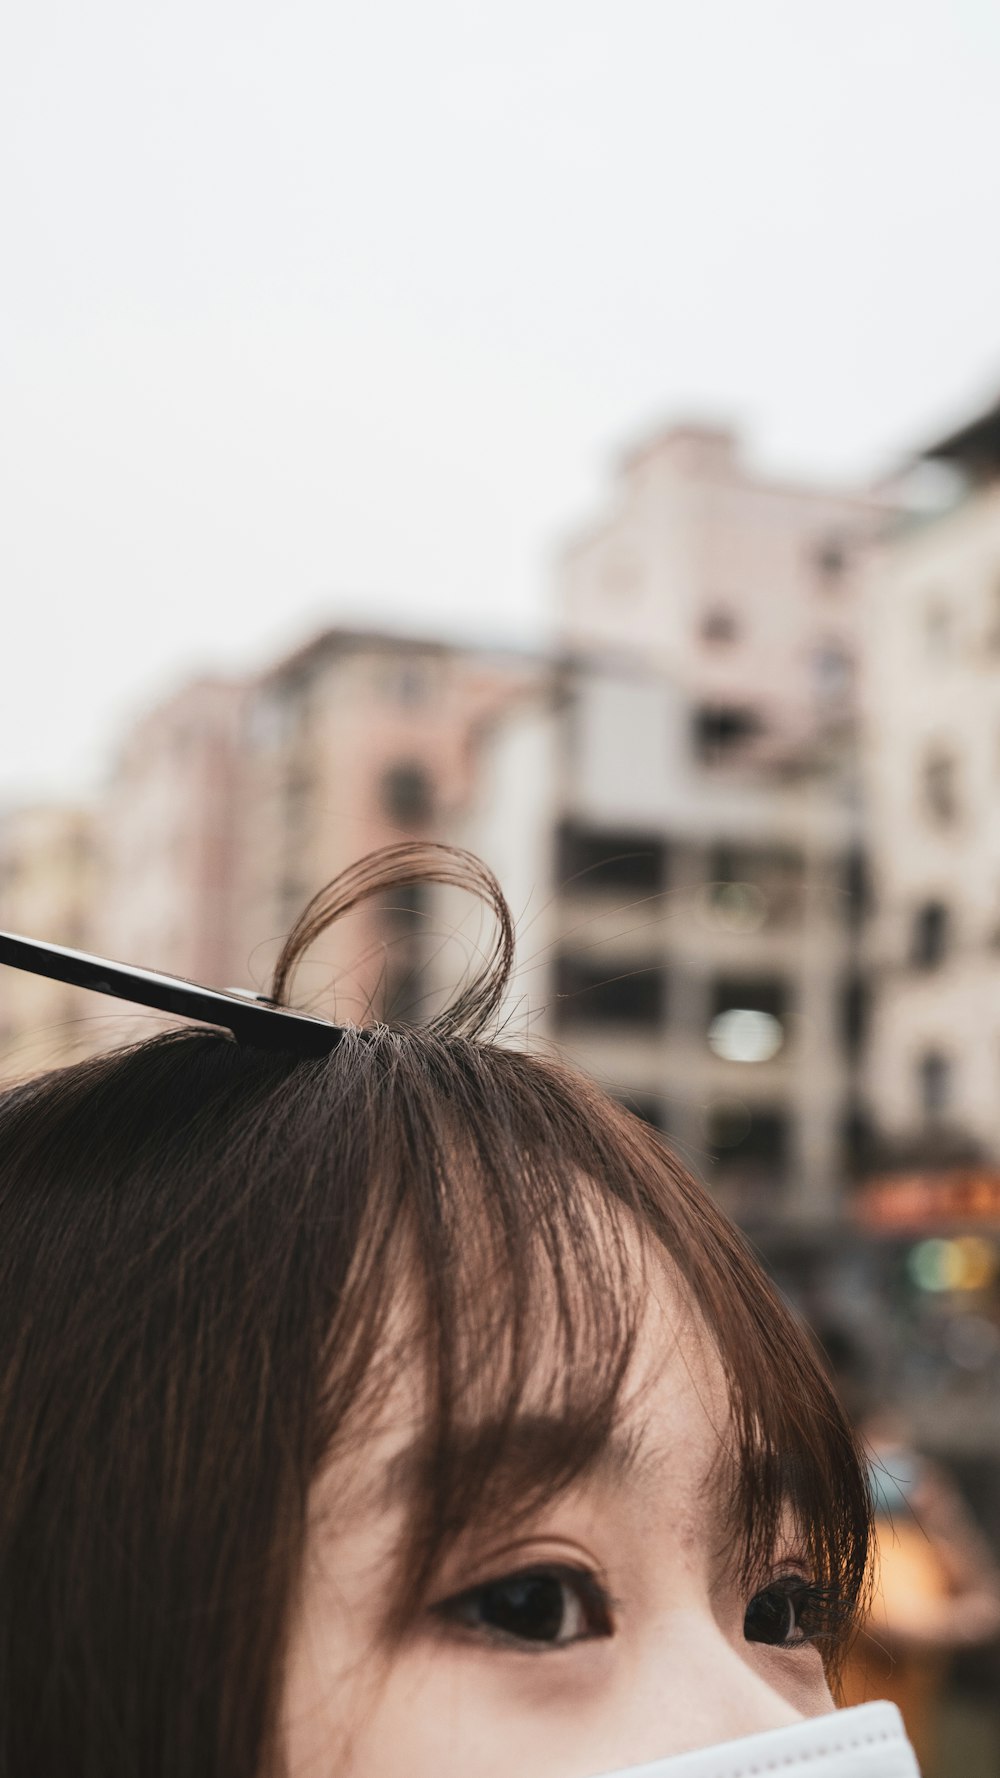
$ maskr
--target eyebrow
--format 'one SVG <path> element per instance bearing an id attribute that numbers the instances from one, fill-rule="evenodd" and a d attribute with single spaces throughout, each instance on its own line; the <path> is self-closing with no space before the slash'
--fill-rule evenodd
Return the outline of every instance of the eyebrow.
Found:
<path id="1" fill-rule="evenodd" d="M 583 1416 L 568 1414 L 524 1413 L 507 1422 L 489 1421 L 459 1427 L 445 1447 L 450 1492 L 460 1497 L 473 1493 L 477 1506 L 502 1510 L 524 1495 L 534 1499 L 555 1497 L 580 1484 L 638 1484 L 663 1458 L 647 1443 L 642 1424 L 633 1428 L 589 1426 Z M 408 1504 L 417 1495 L 435 1491 L 440 1454 L 431 1440 L 417 1439 L 388 1462 L 384 1475 L 383 1505 Z"/>

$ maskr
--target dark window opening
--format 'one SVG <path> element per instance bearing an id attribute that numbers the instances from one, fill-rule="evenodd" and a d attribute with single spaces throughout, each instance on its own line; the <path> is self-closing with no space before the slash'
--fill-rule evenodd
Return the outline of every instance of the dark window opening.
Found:
<path id="1" fill-rule="evenodd" d="M 416 825 L 428 820 L 433 810 L 433 791 L 430 776 L 421 764 L 408 763 L 394 766 L 385 772 L 382 781 L 382 794 L 383 806 L 390 817 L 401 824 Z"/>
<path id="2" fill-rule="evenodd" d="M 780 846 L 747 847 L 724 844 L 713 847 L 710 857 L 710 904 L 724 915 L 739 903 L 733 892 L 738 889 L 749 890 L 760 904 L 761 923 L 780 923 L 801 914 L 804 879 L 803 858 L 793 848 Z"/>
<path id="3" fill-rule="evenodd" d="M 693 740 L 696 757 L 702 764 L 717 765 L 738 758 L 741 752 L 763 732 L 763 725 L 759 714 L 751 708 L 740 706 L 706 706 L 697 708 L 693 717 Z"/>
<path id="4" fill-rule="evenodd" d="M 917 1067 L 920 1102 L 923 1113 L 929 1119 L 940 1117 L 951 1107 L 953 1069 L 951 1059 L 938 1050 L 928 1050 L 920 1057 Z"/>
<path id="5" fill-rule="evenodd" d="M 943 960 L 948 949 L 950 918 L 948 906 L 939 901 L 929 901 L 918 908 L 914 921 L 912 945 L 912 962 L 916 967 L 929 968 L 938 966 Z"/>
<path id="6" fill-rule="evenodd" d="M 621 965 L 563 954 L 555 958 L 555 1000 L 553 1006 L 554 1021 L 559 1030 L 574 1026 L 606 1027 L 619 1025 L 652 1030 L 662 1028 L 667 1013 L 667 983 L 665 969 L 657 965 L 622 970 Z"/>
<path id="7" fill-rule="evenodd" d="M 875 1163 L 877 1152 L 877 1137 L 870 1114 L 860 1105 L 852 1104 L 848 1108 L 841 1122 L 840 1142 L 843 1165 L 849 1175 L 856 1176 L 869 1170 Z"/>
<path id="8" fill-rule="evenodd" d="M 847 551 L 842 541 L 834 536 L 823 540 L 816 549 L 814 559 L 820 579 L 829 586 L 838 583 L 843 579 L 848 563 Z"/>
<path id="9" fill-rule="evenodd" d="M 843 696 L 850 689 L 854 674 L 854 660 L 849 650 L 837 642 L 824 642 L 817 647 L 813 656 L 813 673 L 817 691 L 821 697 L 832 699 Z"/>
<path id="10" fill-rule="evenodd" d="M 943 749 L 934 749 L 926 757 L 923 768 L 923 799 L 926 812 L 932 821 L 939 825 L 951 825 L 958 816 L 957 762 L 954 757 Z"/>
<path id="11" fill-rule="evenodd" d="M 871 910 L 873 900 L 868 860 L 862 847 L 852 847 L 843 860 L 841 881 L 845 898 L 845 922 L 849 929 L 858 930 Z"/>
<path id="12" fill-rule="evenodd" d="M 735 614 L 728 608 L 722 605 L 717 605 L 708 608 L 703 614 L 700 625 L 700 633 L 702 640 L 715 645 L 731 644 L 738 638 L 739 628 Z"/>
<path id="13" fill-rule="evenodd" d="M 842 1041 L 845 1053 L 849 1059 L 855 1060 L 860 1056 L 868 1036 L 870 1005 L 870 997 L 868 985 L 864 978 L 852 972 L 843 983 L 841 991 L 840 1024 Z"/>
<path id="14" fill-rule="evenodd" d="M 747 1107 L 741 1103 L 724 1103 L 710 1109 L 708 1120 L 708 1142 L 717 1162 L 742 1166 L 746 1164 L 783 1168 L 788 1160 L 790 1148 L 790 1120 L 787 1112 L 774 1108 Z"/>
<path id="15" fill-rule="evenodd" d="M 667 879 L 667 850 L 664 840 L 654 835 L 624 831 L 592 830 L 568 822 L 561 825 L 556 835 L 556 879 L 560 888 L 655 893 L 665 888 Z"/>

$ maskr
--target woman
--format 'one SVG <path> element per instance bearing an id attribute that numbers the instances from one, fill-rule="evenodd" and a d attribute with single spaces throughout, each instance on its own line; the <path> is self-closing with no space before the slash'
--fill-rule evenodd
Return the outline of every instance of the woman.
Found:
<path id="1" fill-rule="evenodd" d="M 460 882 L 493 905 L 499 933 L 489 966 L 429 1028 L 349 1030 L 329 1055 L 309 1059 L 191 1027 L 22 1083 L 0 1099 L 0 1773 L 5 1778 L 397 1778 L 579 1778 L 749 1736 L 802 1738 L 801 1724 L 832 1710 L 830 1684 L 866 1587 L 870 1509 L 855 1439 L 810 1348 L 734 1230 L 654 1134 L 568 1068 L 487 1041 L 512 966 L 511 918 L 493 877 L 466 854 L 404 846 L 366 860 L 313 900 L 284 945 L 272 991 L 280 1005 L 306 946 L 357 901 L 419 880 Z"/>

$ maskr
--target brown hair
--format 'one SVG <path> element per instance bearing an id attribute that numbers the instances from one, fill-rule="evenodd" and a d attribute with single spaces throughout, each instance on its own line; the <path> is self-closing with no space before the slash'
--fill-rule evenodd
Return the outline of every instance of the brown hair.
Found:
<path id="1" fill-rule="evenodd" d="M 666 1252 L 717 1342 L 732 1393 L 733 1533 L 747 1577 L 756 1577 L 774 1546 L 781 1511 L 791 1498 L 819 1578 L 845 1601 L 844 1632 L 865 1583 L 869 1530 L 867 1494 L 852 1434 L 806 1339 L 733 1228 L 655 1134 L 568 1067 L 487 1041 L 512 965 L 511 919 L 494 877 L 467 853 L 410 845 L 374 855 L 316 896 L 289 937 L 274 976 L 281 1000 L 307 943 L 356 901 L 416 880 L 445 880 L 483 895 L 497 916 L 497 944 L 482 973 L 429 1027 L 354 1029 L 328 1058 L 307 1061 L 253 1050 L 214 1030 L 187 1028 L 18 1084 L 0 1100 L 0 1776 L 56 1773 L 71 1778 L 259 1778 L 274 1762 L 284 1654 L 301 1566 L 309 1495 L 318 1471 L 389 1382 L 388 1313 L 404 1282 L 417 1320 L 427 1393 L 426 1444 L 394 1606 L 399 1623 L 418 1605 L 442 1547 L 495 1498 L 514 1450 L 529 1377 L 547 1353 L 548 1403 L 565 1435 L 535 1450 L 524 1503 L 565 1486 L 611 1434 L 643 1304 L 627 1228 Z"/>

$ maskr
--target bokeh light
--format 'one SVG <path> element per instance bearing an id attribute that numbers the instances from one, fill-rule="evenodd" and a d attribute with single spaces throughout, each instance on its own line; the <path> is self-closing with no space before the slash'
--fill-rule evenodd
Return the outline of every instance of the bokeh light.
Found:
<path id="1" fill-rule="evenodd" d="M 750 1064 L 758 1064 L 771 1060 L 778 1054 L 784 1042 L 784 1031 L 780 1021 L 772 1014 L 761 1010 L 746 1008 L 730 1008 L 716 1015 L 709 1028 L 708 1041 L 713 1053 L 724 1060 Z"/>

